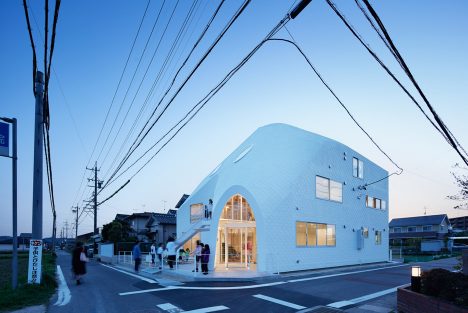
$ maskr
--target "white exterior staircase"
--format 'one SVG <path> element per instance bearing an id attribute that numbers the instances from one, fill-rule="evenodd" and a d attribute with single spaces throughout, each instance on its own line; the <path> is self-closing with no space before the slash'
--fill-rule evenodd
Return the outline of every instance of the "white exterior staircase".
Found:
<path id="1" fill-rule="evenodd" d="M 184 232 L 182 234 L 175 242 L 175 248 L 178 249 L 186 242 L 192 238 L 193 236 L 199 232 L 206 231 L 210 231 L 211 219 L 202 218 L 201 219 L 194 223 L 190 225 L 190 227 Z"/>

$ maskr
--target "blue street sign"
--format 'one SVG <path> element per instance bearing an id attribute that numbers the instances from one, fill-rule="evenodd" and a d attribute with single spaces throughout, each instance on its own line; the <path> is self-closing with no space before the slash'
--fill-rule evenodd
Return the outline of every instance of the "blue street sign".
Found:
<path id="1" fill-rule="evenodd" d="M 9 156 L 9 124 L 0 122 L 0 156 Z"/>

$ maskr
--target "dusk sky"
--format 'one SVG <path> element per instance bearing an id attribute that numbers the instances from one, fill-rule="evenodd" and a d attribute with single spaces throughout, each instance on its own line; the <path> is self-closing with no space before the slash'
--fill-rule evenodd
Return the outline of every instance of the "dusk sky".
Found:
<path id="1" fill-rule="evenodd" d="M 83 206 L 92 193 L 85 178 L 92 174 L 84 169 L 98 163 L 100 179 L 107 183 L 109 176 L 123 155 L 118 153 L 138 114 L 142 110 L 136 129 L 141 129 L 218 5 L 220 1 L 199 1 L 151 0 L 138 37 L 96 150 L 92 152 L 116 89 L 148 1 L 64 1 L 60 8 L 49 91 L 50 111 L 50 129 L 58 234 L 66 220 L 70 225 L 75 221 L 71 206 Z M 286 123 L 336 140 L 359 152 L 391 173 L 398 170 L 367 138 L 318 79 L 303 58 L 293 47 L 281 42 L 269 42 L 264 45 L 177 136 L 113 198 L 101 206 L 98 212 L 98 226 L 110 222 L 117 213 L 129 214 L 146 211 L 160 212 L 173 208 L 184 193 L 190 194 L 202 179 L 257 128 L 270 123 Z M 390 177 L 388 206 L 390 218 L 420 215 L 446 213 L 451 217 L 467 215 L 467 211 L 452 209 L 456 203 L 445 198 L 458 192 L 450 171 L 466 174 L 466 170 L 453 168 L 454 164 L 463 162 L 408 97 L 358 42 L 324 0 L 314 0 L 298 17 L 287 24 L 287 28 L 312 62 L 355 117 L 390 157 L 404 170 L 403 175 Z M 468 1 L 386 0 L 371 1 L 413 74 L 434 107 L 463 147 L 468 149 L 468 35 Z M 0 57 L 2 68 L 0 116 L 18 118 L 18 233 L 31 232 L 34 105 L 32 73 L 32 52 L 21 0 L 0 1 Z M 294 4 L 294 0 L 253 0 L 196 72 L 123 169 L 135 160 L 214 87 L 275 26 Z M 416 96 L 416 91 L 352 0 L 335 0 L 336 5 L 408 89 Z M 228 0 L 223 5 L 206 35 L 182 71 L 174 86 L 178 87 L 243 1 Z M 11 235 L 11 159 L 0 157 L 0 235 Z M 44 1 L 29 0 L 29 10 L 38 60 L 38 69 L 43 71 Z M 102 191 L 98 200 L 108 197 L 133 175 L 156 150 Z M 44 174 L 43 236 L 51 236 L 52 218 L 46 178 Z M 164 61 L 192 6 L 192 13 L 171 57 L 164 68 Z M 79 233 L 92 232 L 93 217 L 84 213 L 80 218 Z M 132 84 L 130 82 L 159 11 L 160 16 Z M 127 151 L 135 137 L 134 132 L 121 150 Z M 284 28 L 274 37 L 291 39 Z M 51 29 L 54 4 L 51 0 L 49 20 Z M 115 125 L 105 146 L 105 140 L 115 119 Z M 160 45 L 150 66 L 150 60 L 160 40 Z M 417 100 L 429 112 L 418 95 Z"/>

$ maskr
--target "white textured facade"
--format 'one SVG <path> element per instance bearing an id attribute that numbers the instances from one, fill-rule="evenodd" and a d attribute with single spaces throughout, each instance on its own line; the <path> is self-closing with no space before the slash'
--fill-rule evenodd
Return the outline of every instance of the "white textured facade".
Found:
<path id="1" fill-rule="evenodd" d="M 260 128 L 249 137 L 210 174 L 204 179 L 180 208 L 177 215 L 177 234 L 180 239 L 192 228 L 190 206 L 199 203 L 208 204 L 209 199 L 213 200 L 212 215 L 208 231 L 200 232 L 201 241 L 211 246 L 210 269 L 224 266 L 228 263 L 222 260 L 220 244 L 222 212 L 231 197 L 241 195 L 249 204 L 255 219 L 255 250 L 251 269 L 263 272 L 280 272 L 388 261 L 388 178 L 364 188 L 359 187 L 386 177 L 387 172 L 355 151 L 340 143 L 322 136 L 284 124 L 272 124 Z M 316 246 L 311 239 L 315 230 L 307 230 L 307 241 L 310 245 L 298 244 L 297 229 L 301 222 L 333 225 L 335 241 L 330 239 L 331 245 L 318 245 L 319 239 L 315 238 Z M 332 180 L 337 187 L 341 186 L 341 202 L 321 199 L 317 195 L 317 176 Z M 362 179 L 353 174 L 353 158 L 359 159 L 363 174 Z M 223 237 L 223 245 L 228 246 L 227 252 L 236 251 L 229 246 L 229 240 Z M 362 236 L 366 229 L 368 233 L 367 239 Z M 367 201 L 380 201 L 367 205 Z M 242 249 L 247 246 L 243 240 Z"/>

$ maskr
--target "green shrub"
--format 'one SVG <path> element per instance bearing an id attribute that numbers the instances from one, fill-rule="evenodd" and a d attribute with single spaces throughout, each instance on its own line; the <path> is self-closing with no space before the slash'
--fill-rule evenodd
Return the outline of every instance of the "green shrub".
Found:
<path id="1" fill-rule="evenodd" d="M 456 273 L 443 269 L 435 269 L 422 273 L 421 292 L 424 294 L 440 298 L 464 306 L 468 306 L 468 276 L 461 273 Z"/>

